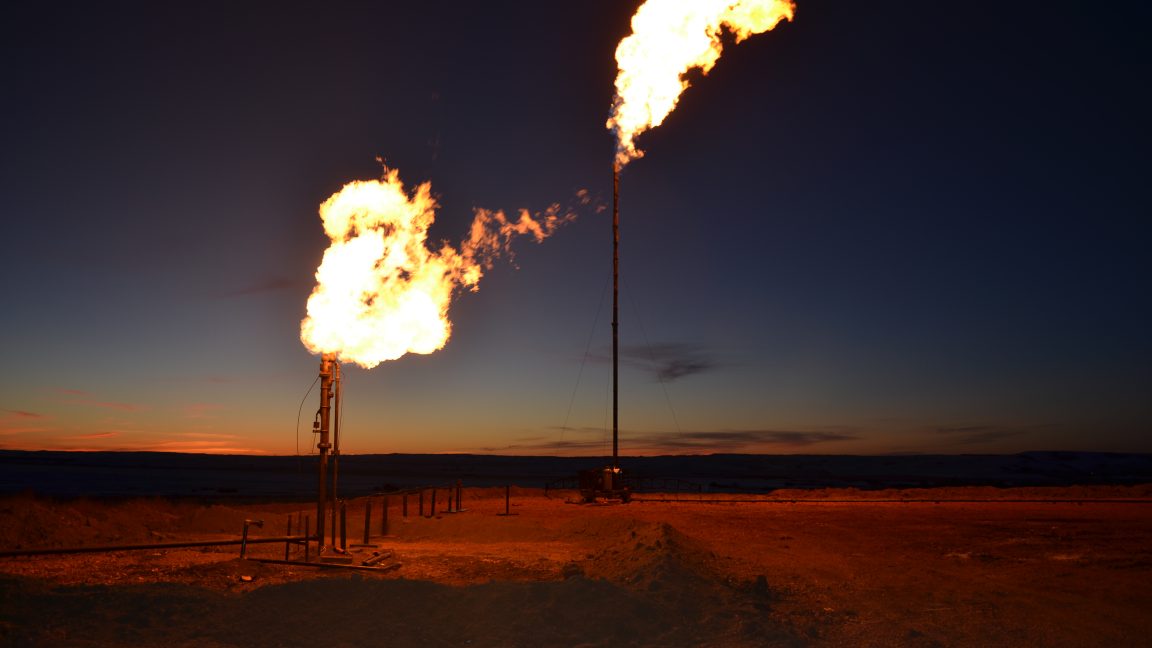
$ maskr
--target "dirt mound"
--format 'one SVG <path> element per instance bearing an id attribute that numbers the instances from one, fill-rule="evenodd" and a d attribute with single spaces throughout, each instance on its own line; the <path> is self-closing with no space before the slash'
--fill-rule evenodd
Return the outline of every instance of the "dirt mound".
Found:
<path id="1" fill-rule="evenodd" d="M 590 555 L 587 560 L 565 566 L 565 574 L 601 579 L 617 584 L 634 595 L 656 604 L 669 618 L 695 629 L 698 641 L 718 645 L 745 645 L 753 637 L 762 645 L 788 644 L 791 634 L 780 629 L 786 626 L 772 621 L 772 604 L 783 597 L 782 593 L 771 588 L 767 577 L 761 576 L 749 581 L 739 581 L 725 575 L 723 560 L 701 543 L 666 522 L 643 522 L 633 520 L 616 540 Z"/>
<path id="2" fill-rule="evenodd" d="M 711 563 L 716 558 L 701 545 L 667 523 L 631 520 L 618 537 L 584 561 L 583 570 L 590 577 L 607 579 L 640 591 L 657 592 L 663 590 L 697 589 L 718 582 L 720 578 Z"/>

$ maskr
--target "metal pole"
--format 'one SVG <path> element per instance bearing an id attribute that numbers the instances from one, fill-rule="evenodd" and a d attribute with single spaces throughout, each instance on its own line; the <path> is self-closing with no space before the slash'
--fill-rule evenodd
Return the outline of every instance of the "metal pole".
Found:
<path id="1" fill-rule="evenodd" d="M 340 545 L 341 551 L 346 551 L 347 547 L 347 536 L 346 513 L 346 500 L 340 500 L 339 514 L 340 520 Z"/>
<path id="2" fill-rule="evenodd" d="M 328 455 L 331 445 L 329 437 L 330 431 L 331 402 L 333 375 L 333 356 L 329 354 L 322 354 L 319 375 L 321 380 L 320 399 L 320 438 L 317 446 L 319 453 L 319 468 L 316 535 L 318 542 L 318 552 L 322 554 L 324 543 L 325 504 L 327 497 L 327 475 Z"/>
<path id="3" fill-rule="evenodd" d="M 506 508 L 505 515 L 510 515 L 510 485 L 506 485 Z"/>
<path id="4" fill-rule="evenodd" d="M 249 542 L 248 536 L 249 526 L 252 525 L 263 529 L 264 524 L 263 520 L 255 520 L 245 519 L 244 522 L 240 550 L 240 559 L 247 559 L 247 546 Z"/>
<path id="5" fill-rule="evenodd" d="M 613 232 L 613 301 L 612 324 L 612 417 L 613 433 L 612 464 L 613 468 L 618 468 L 618 377 L 619 373 L 618 352 L 618 312 L 619 308 L 618 299 L 619 269 L 619 214 L 618 210 L 619 196 L 619 165 L 614 159 L 613 168 L 613 216 L 612 220 Z"/>
<path id="6" fill-rule="evenodd" d="M 431 500 L 430 507 L 430 517 L 435 517 L 436 513 L 436 502 L 437 488 L 433 487 L 432 490 Z"/>
<path id="7" fill-rule="evenodd" d="M 365 516 L 363 538 L 363 544 L 369 544 L 370 536 L 371 513 L 372 509 L 371 497 L 367 497 L 365 504 Z"/>
<path id="8" fill-rule="evenodd" d="M 286 536 L 292 536 L 293 521 L 293 517 L 290 513 L 287 523 Z M 283 559 L 288 560 L 290 557 L 290 549 L 291 543 L 286 540 L 284 550 L 285 558 Z"/>
<path id="9" fill-rule="evenodd" d="M 273 537 L 240 539 L 217 541 L 203 541 L 124 545 L 99 546 L 67 548 L 0 551 L 0 558 L 45 555 L 61 555 L 87 553 L 96 553 L 143 550 L 178 548 L 188 548 L 279 543 L 290 541 L 302 541 L 307 539 L 311 536 L 300 535 L 289 537 Z"/>
<path id="10" fill-rule="evenodd" d="M 458 479 L 456 486 L 456 510 L 458 513 L 462 511 L 462 480 Z"/>
<path id="11" fill-rule="evenodd" d="M 336 525 L 337 505 L 339 501 L 337 489 L 338 481 L 338 472 L 340 453 L 340 435 L 342 382 L 340 364 L 333 358 L 332 367 L 333 380 L 332 378 L 333 402 L 331 421 L 332 435 L 332 465 L 330 491 L 330 495 L 332 506 L 332 541 L 335 546 L 336 540 Z"/>

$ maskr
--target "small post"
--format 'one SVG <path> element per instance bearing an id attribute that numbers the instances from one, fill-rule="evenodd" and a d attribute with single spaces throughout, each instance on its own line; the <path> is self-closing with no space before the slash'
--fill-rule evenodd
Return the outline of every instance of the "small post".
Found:
<path id="1" fill-rule="evenodd" d="M 371 497 L 367 497 L 365 504 L 365 515 L 363 537 L 363 544 L 369 544 L 370 536 L 371 510 L 372 512 Z"/>
<path id="2" fill-rule="evenodd" d="M 383 536 L 387 536 L 389 531 L 389 511 L 390 497 L 386 494 L 383 501 L 381 519 L 381 533 Z"/>
<path id="3" fill-rule="evenodd" d="M 240 552 L 240 559 L 247 559 L 247 543 L 249 526 L 252 525 L 262 528 L 264 523 L 263 520 L 255 520 L 245 519 L 244 521 L 242 538 Z"/>
<path id="4" fill-rule="evenodd" d="M 287 524 L 286 537 L 291 537 L 292 533 L 293 525 L 293 518 L 291 514 L 288 517 Z M 291 541 L 286 541 L 284 549 L 284 560 L 289 560 L 290 556 L 290 551 Z"/>
<path id="5" fill-rule="evenodd" d="M 339 518 L 340 522 L 340 547 L 342 551 L 346 551 L 347 547 L 346 507 L 346 500 L 340 500 Z"/>
<path id="6" fill-rule="evenodd" d="M 506 485 L 506 506 L 505 515 L 510 515 L 510 485 Z"/>
<path id="7" fill-rule="evenodd" d="M 458 513 L 462 511 L 462 480 L 458 479 L 456 485 L 456 510 Z"/>
<path id="8" fill-rule="evenodd" d="M 446 489 L 446 496 L 447 504 L 446 513 L 455 513 L 454 504 L 454 497 L 453 490 L 450 484 Z"/>
<path id="9" fill-rule="evenodd" d="M 420 488 L 419 495 L 419 516 L 424 518 L 424 490 Z"/>
<path id="10" fill-rule="evenodd" d="M 305 547 L 305 551 L 304 562 L 310 562 L 310 539 L 308 539 L 307 534 L 310 527 L 310 515 L 305 515 L 303 519 L 305 524 L 300 528 L 304 529 L 305 539 L 304 543 Z"/>
<path id="11" fill-rule="evenodd" d="M 429 517 L 435 517 L 436 513 L 436 501 L 437 489 L 433 486 L 432 491 L 430 507 L 430 513 Z"/>

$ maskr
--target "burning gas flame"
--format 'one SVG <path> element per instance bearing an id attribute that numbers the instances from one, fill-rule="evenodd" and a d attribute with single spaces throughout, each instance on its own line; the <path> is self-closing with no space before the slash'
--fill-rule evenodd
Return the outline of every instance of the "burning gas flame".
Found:
<path id="1" fill-rule="evenodd" d="M 386 169 L 382 180 L 350 182 L 319 207 L 325 231 L 332 242 L 316 272 L 317 284 L 307 303 L 307 316 L 301 323 L 301 340 L 312 353 L 334 353 L 339 360 L 353 362 L 367 369 L 410 353 L 429 354 L 443 347 L 450 336 L 449 304 L 456 289 L 465 287 L 475 292 L 484 273 L 501 254 L 511 255 L 510 242 L 519 235 L 531 235 L 538 243 L 564 223 L 576 217 L 574 212 L 563 213 L 558 203 L 535 216 L 522 209 L 517 220 L 510 220 L 503 212 L 477 209 L 468 237 L 457 249 L 444 242 L 435 251 L 428 247 L 428 230 L 434 220 L 437 204 L 426 181 L 409 194 L 400 181 L 398 171 Z M 577 193 L 582 205 L 590 202 L 586 191 Z"/>
<path id="2" fill-rule="evenodd" d="M 619 71 L 615 84 L 616 92 L 612 113 L 606 125 L 615 133 L 617 140 L 616 166 L 621 167 L 644 154 L 633 142 L 640 133 L 660 125 L 676 106 L 680 95 L 689 85 L 684 75 L 692 68 L 700 68 L 706 75 L 720 58 L 722 47 L 720 36 L 724 27 L 733 34 L 737 43 L 753 35 L 771 30 L 782 20 L 791 20 L 796 9 L 792 0 L 647 0 L 637 11 L 631 21 L 633 33 L 621 40 L 615 53 Z"/>

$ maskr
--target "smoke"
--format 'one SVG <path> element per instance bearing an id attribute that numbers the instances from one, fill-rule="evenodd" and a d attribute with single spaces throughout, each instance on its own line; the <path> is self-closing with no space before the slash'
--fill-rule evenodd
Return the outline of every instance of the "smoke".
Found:
<path id="1" fill-rule="evenodd" d="M 512 240 L 526 235 L 539 243 L 577 215 L 555 203 L 537 215 L 522 209 L 514 219 L 497 210 L 477 209 L 466 239 L 456 248 L 445 242 L 434 248 L 429 247 L 428 230 L 434 221 L 437 204 L 426 181 L 409 194 L 400 180 L 398 171 L 386 169 L 382 180 L 350 182 L 320 206 L 320 215 L 331 242 L 316 273 L 317 284 L 307 303 L 307 316 L 301 323 L 301 340 L 312 353 L 334 353 L 342 361 L 351 361 L 367 369 L 410 353 L 429 354 L 443 347 L 452 333 L 448 314 L 451 298 L 459 289 L 477 290 L 480 279 L 500 256 L 510 256 Z M 591 203 L 586 192 L 576 194 L 581 205 Z"/>
<path id="2" fill-rule="evenodd" d="M 769 31 L 784 19 L 791 20 L 796 9 L 792 0 L 648 0 L 638 9 L 631 22 L 633 33 L 621 40 L 615 53 L 619 71 L 615 82 L 616 92 L 611 114 L 606 126 L 614 132 L 617 140 L 616 164 L 619 168 L 644 154 L 633 143 L 638 135 L 661 124 L 677 105 L 680 95 L 689 85 L 685 75 L 694 68 L 706 75 L 720 58 L 722 50 L 721 35 L 725 29 L 733 34 L 737 43 L 752 35 Z"/>

